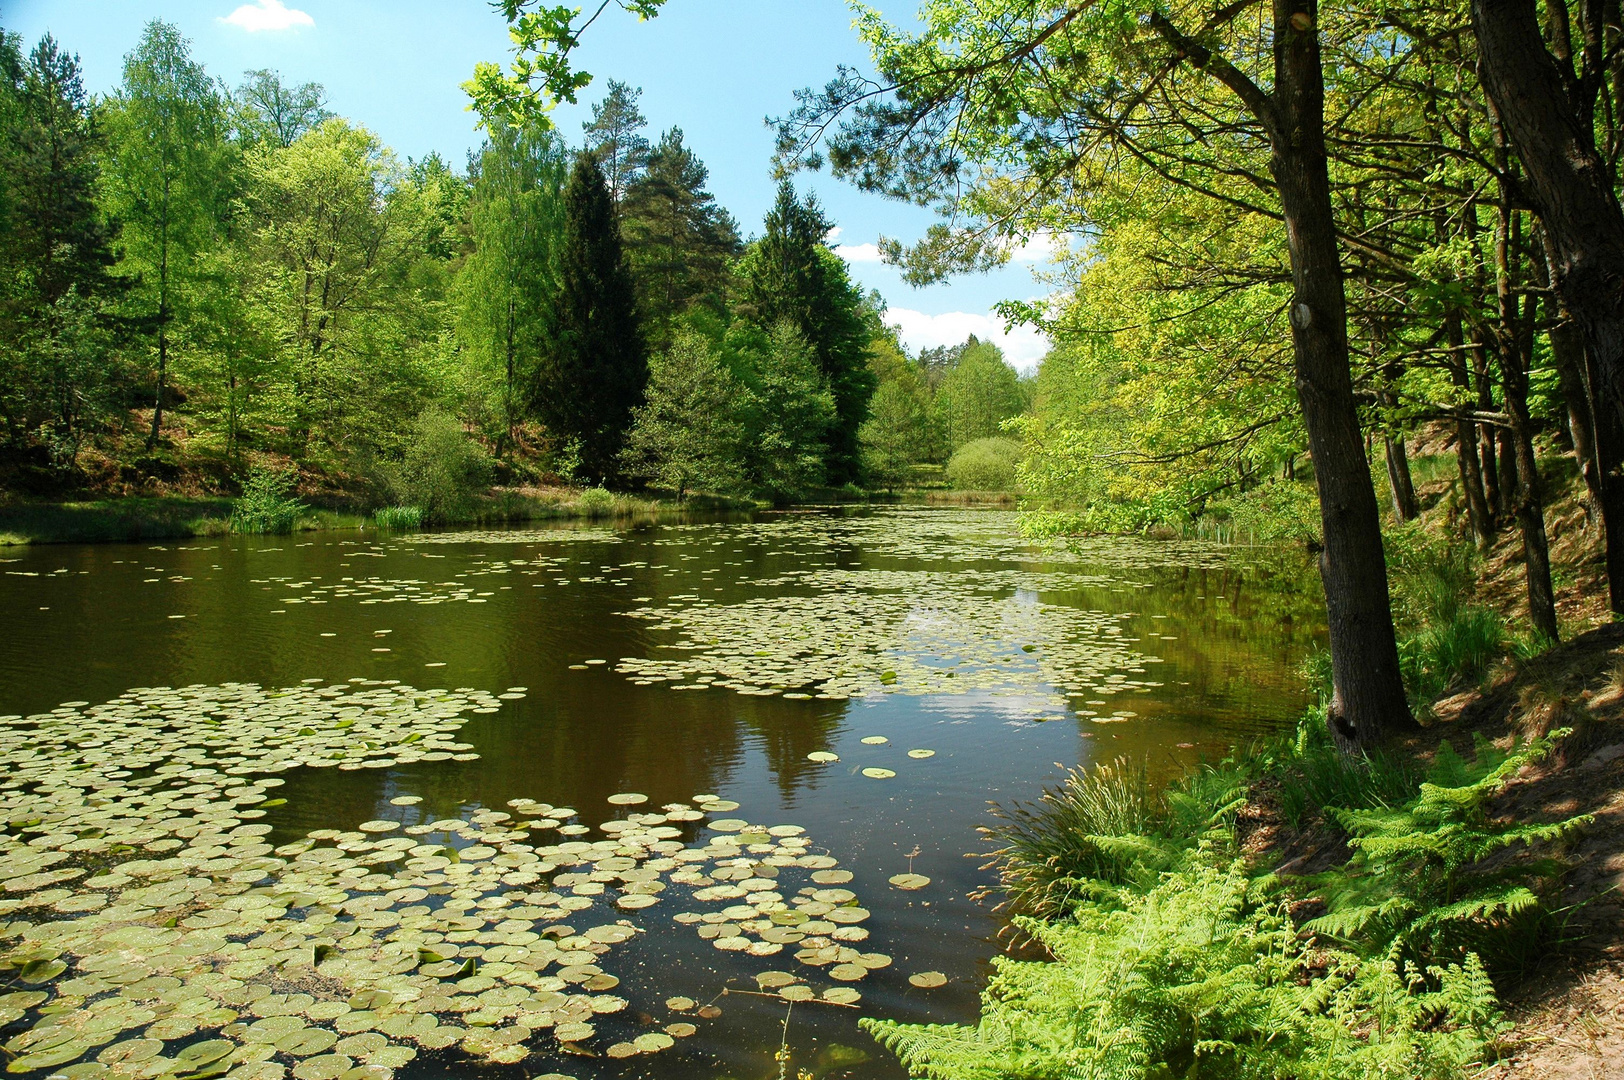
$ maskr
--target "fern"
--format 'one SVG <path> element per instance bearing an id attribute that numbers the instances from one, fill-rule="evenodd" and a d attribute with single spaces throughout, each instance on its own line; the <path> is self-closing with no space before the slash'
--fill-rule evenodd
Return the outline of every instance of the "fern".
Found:
<path id="1" fill-rule="evenodd" d="M 1307 924 L 1305 928 L 1368 949 L 1425 964 L 1444 959 L 1460 962 L 1471 951 L 1498 957 L 1513 938 L 1539 932 L 1545 911 L 1537 892 L 1561 871 L 1561 863 L 1549 858 L 1518 857 L 1520 849 L 1561 841 L 1593 819 L 1583 815 L 1552 823 L 1496 822 L 1489 817 L 1489 802 L 1519 769 L 1543 758 L 1566 731 L 1561 729 L 1508 754 L 1479 739 L 1470 764 L 1444 742 L 1416 797 L 1396 809 L 1334 809 L 1335 819 L 1350 833 L 1355 855 L 1347 866 L 1317 878 L 1329 907 L 1326 915 Z"/>
<path id="2" fill-rule="evenodd" d="M 1491 986 L 1475 958 L 1431 974 L 1432 991 L 1413 970 L 1394 963 L 1365 964 L 1351 953 L 1310 948 L 1287 916 L 1277 894 L 1262 897 L 1242 863 L 1224 858 L 1210 843 L 1196 846 L 1148 892 L 1119 887 L 1108 904 L 1083 903 L 1063 923 L 1017 920 L 1054 958 L 1051 963 L 1000 959 L 976 1026 L 910 1025 L 868 1020 L 863 1024 L 916 1075 L 937 1080 L 1031 1080 L 1201 1077 L 1349 1079 L 1374 1075 L 1444 1077 L 1479 1059 L 1500 1024 Z"/>

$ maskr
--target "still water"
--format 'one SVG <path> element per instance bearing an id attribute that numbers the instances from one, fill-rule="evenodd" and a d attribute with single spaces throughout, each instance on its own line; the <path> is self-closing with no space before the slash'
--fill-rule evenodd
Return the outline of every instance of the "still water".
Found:
<path id="1" fill-rule="evenodd" d="M 832 964 L 798 962 L 799 940 L 770 955 L 717 948 L 694 917 L 738 902 L 695 899 L 696 883 L 671 882 L 648 907 L 616 909 L 614 886 L 569 920 L 578 926 L 624 920 L 641 932 L 598 961 L 628 1005 L 565 1051 L 542 1029 L 522 1065 L 482 1063 L 451 1048 L 424 1051 L 395 1075 L 777 1077 L 776 1051 L 815 1077 L 898 1077 L 902 1071 L 856 1027 L 860 1015 L 933 1022 L 970 1022 L 1004 923 L 990 901 L 971 898 L 994 880 L 983 859 L 989 802 L 1032 800 L 1068 766 L 1129 755 L 1167 771 L 1289 722 L 1304 704 L 1295 671 L 1322 634 L 1318 610 L 1298 592 L 1261 582 L 1246 553 L 1192 544 L 1109 539 L 1048 551 L 1022 544 L 1008 512 L 901 510 L 762 514 L 746 520 L 381 536 L 325 532 L 297 537 L 25 549 L 0 561 L 0 716 L 22 726 L 66 702 L 108 702 L 134 688 L 258 686 L 441 688 L 496 695 L 455 734 L 469 750 L 364 769 L 292 768 L 263 817 L 270 844 L 292 844 L 313 830 L 354 830 L 362 823 L 462 819 L 524 799 L 577 810 L 582 841 L 603 840 L 602 822 L 681 805 L 680 842 L 704 845 L 718 819 L 759 826 L 803 829 L 800 851 L 837 862 L 866 917 L 866 938 L 834 940 L 889 961 L 856 980 L 831 980 Z M 861 996 L 855 1008 L 751 993 L 764 970 L 788 971 L 818 992 L 847 984 Z M 698 1029 L 657 1054 L 609 1058 L 606 1048 L 686 1017 Z M 811 904 L 808 870 L 784 864 L 778 893 Z M 738 808 L 683 820 L 699 794 Z M 664 1004 L 673 997 L 721 1008 L 708 1019 Z M 896 889 L 889 879 L 908 872 L 930 879 L 922 888 Z M 909 979 L 940 972 L 946 984 L 921 989 Z M 647 795 L 647 802 L 610 804 L 615 794 Z"/>

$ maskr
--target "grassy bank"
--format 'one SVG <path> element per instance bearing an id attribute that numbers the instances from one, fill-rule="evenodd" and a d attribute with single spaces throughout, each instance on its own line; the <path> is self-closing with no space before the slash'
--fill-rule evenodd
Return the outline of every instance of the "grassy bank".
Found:
<path id="1" fill-rule="evenodd" d="M 754 508 L 754 503 L 695 497 L 680 503 L 674 499 L 614 494 L 595 489 L 533 488 L 495 489 L 475 497 L 456 512 L 425 520 L 422 516 L 403 518 L 388 507 L 380 513 L 341 504 L 329 507 L 302 505 L 292 517 L 292 531 L 395 529 L 408 522 L 414 527 L 516 524 L 541 521 L 654 519 L 695 512 L 719 512 Z M 37 502 L 0 505 L 0 546 L 32 544 L 122 542 L 222 535 L 233 531 L 233 499 L 168 496 L 164 497 L 131 497 L 71 502 Z"/>

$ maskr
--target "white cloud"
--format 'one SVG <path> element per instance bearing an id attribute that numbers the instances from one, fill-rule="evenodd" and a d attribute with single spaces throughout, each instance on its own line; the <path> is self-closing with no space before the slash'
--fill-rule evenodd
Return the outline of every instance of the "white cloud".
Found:
<path id="1" fill-rule="evenodd" d="M 886 321 L 896 327 L 904 344 L 912 350 L 962 343 L 971 333 L 981 340 L 997 344 L 1004 352 L 1006 359 L 1019 370 L 1031 371 L 1050 347 L 1047 338 L 1030 326 L 1020 325 L 1006 331 L 1004 321 L 996 315 L 960 311 L 931 315 L 909 309 L 893 307 L 886 311 Z"/>
<path id="2" fill-rule="evenodd" d="M 266 31 L 278 32 L 303 27 L 314 27 L 314 19 L 303 10 L 286 7 L 281 0 L 256 0 L 251 4 L 243 4 L 218 21 L 237 26 L 250 33 Z"/>
<path id="3" fill-rule="evenodd" d="M 833 248 L 834 252 L 849 263 L 878 263 L 882 261 L 882 256 L 878 247 L 874 242 L 855 245 L 838 245 Z"/>
<path id="4" fill-rule="evenodd" d="M 1045 230 L 1040 230 L 1032 235 L 1023 243 L 1010 251 L 1010 257 L 1013 262 L 1036 263 L 1049 263 L 1060 248 L 1059 238 L 1055 233 Z"/>

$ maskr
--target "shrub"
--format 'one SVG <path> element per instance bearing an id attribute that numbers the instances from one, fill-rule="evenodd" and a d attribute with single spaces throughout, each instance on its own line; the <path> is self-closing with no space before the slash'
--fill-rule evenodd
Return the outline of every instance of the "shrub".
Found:
<path id="1" fill-rule="evenodd" d="M 963 490 L 1002 491 L 1014 490 L 1016 483 L 1016 470 L 1021 454 L 1020 444 L 1011 439 L 994 437 L 978 439 L 963 445 L 953 454 L 946 467 L 947 475 L 954 486 Z"/>
<path id="2" fill-rule="evenodd" d="M 374 522 L 378 528 L 393 531 L 411 531 L 421 527 L 423 516 L 421 508 L 413 506 L 395 506 L 380 508 L 374 514 Z"/>
<path id="3" fill-rule="evenodd" d="M 1507 650 L 1507 636 L 1503 622 L 1496 612 L 1480 606 L 1462 606 L 1454 609 L 1446 620 L 1430 623 L 1415 633 L 1402 637 L 1399 642 L 1401 668 L 1413 699 L 1428 702 L 1447 690 L 1476 683 Z"/>
<path id="4" fill-rule="evenodd" d="M 306 506 L 292 495 L 297 482 L 297 470 L 278 471 L 267 469 L 254 469 L 244 483 L 242 496 L 234 501 L 231 523 L 232 532 L 251 534 L 283 534 L 292 532 Z"/>
<path id="5" fill-rule="evenodd" d="M 455 521 L 468 513 L 476 496 L 488 486 L 490 477 L 490 460 L 484 449 L 465 432 L 460 422 L 445 412 L 433 408 L 423 411 L 414 423 L 406 452 L 398 465 L 386 471 L 388 486 L 400 505 L 418 507 L 424 520 Z"/>
<path id="6" fill-rule="evenodd" d="M 1327 730 L 1322 709 L 1311 709 L 1301 719 L 1293 737 L 1275 740 L 1254 751 L 1253 766 L 1278 782 L 1275 798 L 1283 819 L 1296 828 L 1313 814 L 1331 808 L 1364 809 L 1402 805 L 1413 793 L 1420 774 L 1403 755 L 1390 755 L 1378 750 L 1362 755 L 1349 755 L 1334 745 Z"/>
<path id="7" fill-rule="evenodd" d="M 581 512 L 590 518 L 606 517 L 614 512 L 617 500 L 613 493 L 602 487 L 595 487 L 584 490 L 576 501 Z"/>

